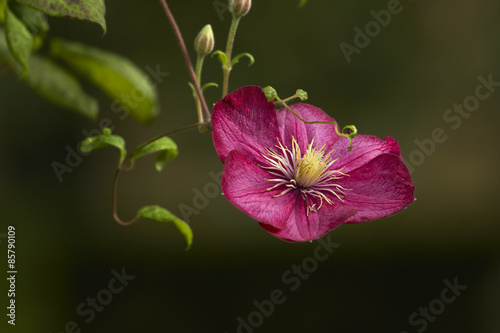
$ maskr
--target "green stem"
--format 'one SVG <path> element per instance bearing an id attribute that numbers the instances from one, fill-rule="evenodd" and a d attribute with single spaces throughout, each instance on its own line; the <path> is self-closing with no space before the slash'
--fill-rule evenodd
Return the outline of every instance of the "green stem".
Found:
<path id="1" fill-rule="evenodd" d="M 305 120 L 296 113 L 288 106 L 284 100 L 281 100 L 276 94 L 275 98 L 277 101 L 293 114 L 300 120 L 305 123 L 310 124 L 334 124 L 337 126 L 338 126 L 336 122 L 334 121 L 329 122 L 323 121 L 309 121 Z"/>
<path id="2" fill-rule="evenodd" d="M 281 100 L 276 94 L 275 98 L 277 101 L 293 114 L 300 120 L 305 123 L 310 124 L 334 124 L 336 134 L 339 136 L 345 137 L 349 140 L 350 144 L 348 151 L 352 151 L 352 139 L 356 136 L 357 132 L 357 130 L 353 135 L 352 133 L 348 134 L 347 134 L 340 132 L 339 127 L 337 122 L 333 121 L 308 121 L 304 119 L 301 117 L 288 106 L 285 101 Z M 351 127 L 356 128 L 353 126 L 349 126 Z"/>
<path id="3" fill-rule="evenodd" d="M 226 53 L 227 58 L 227 62 L 223 68 L 223 90 L 222 97 L 224 97 L 228 94 L 229 78 L 230 72 L 232 68 L 231 61 L 231 56 L 235 37 L 238 25 L 241 17 L 237 17 L 233 16 L 231 25 L 227 42 Z"/>
<path id="4" fill-rule="evenodd" d="M 196 78 L 199 84 L 201 85 L 201 74 L 204 60 L 205 56 L 202 56 L 198 54 L 197 59 L 195 72 Z M 196 93 L 195 95 L 195 100 L 197 111 L 198 116 L 198 120 L 200 124 L 204 123 L 201 102 L 199 97 Z"/>

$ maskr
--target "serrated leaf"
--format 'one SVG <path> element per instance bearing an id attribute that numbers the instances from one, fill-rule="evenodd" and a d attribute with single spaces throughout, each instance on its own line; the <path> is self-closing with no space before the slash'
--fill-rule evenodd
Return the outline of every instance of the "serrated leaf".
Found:
<path id="1" fill-rule="evenodd" d="M 23 74 L 27 74 L 29 70 L 29 60 L 31 52 L 33 48 L 33 38 L 27 27 L 24 24 L 9 8 L 9 6 L 5 6 L 5 32 L 8 45 L 10 51 L 13 56 L 23 68 Z"/>
<path id="2" fill-rule="evenodd" d="M 33 8 L 41 12 L 51 16 L 71 18 L 93 22 L 99 24 L 102 28 L 104 32 L 106 32 L 105 9 L 105 5 L 104 0 L 28 0 L 17 0 L 18 2 Z"/>
<path id="3" fill-rule="evenodd" d="M 125 143 L 124 139 L 120 136 L 111 134 L 111 131 L 107 128 L 103 129 L 103 134 L 91 137 L 87 137 L 86 139 L 82 141 L 80 149 L 83 152 L 90 152 L 99 149 L 109 147 L 117 147 L 120 151 L 120 157 L 119 166 L 121 166 L 127 154 L 125 147 Z"/>
<path id="4" fill-rule="evenodd" d="M 77 72 L 91 81 L 105 92 L 114 101 L 113 103 L 127 111 L 136 119 L 143 123 L 151 123 L 159 112 L 158 97 L 155 87 L 150 81 L 148 76 L 134 64 L 129 60 L 119 55 L 82 44 L 61 40 L 53 40 L 51 44 L 51 54 L 56 57 L 62 59 Z"/>
<path id="5" fill-rule="evenodd" d="M 143 217 L 155 221 L 164 223 L 171 222 L 176 226 L 179 231 L 183 236 L 187 243 L 186 251 L 191 247 L 192 241 L 193 236 L 192 231 L 188 224 L 171 213 L 167 210 L 159 206 L 154 205 L 142 207 L 138 212 L 138 217 Z"/>
<path id="6" fill-rule="evenodd" d="M 156 158 L 155 166 L 157 171 L 161 171 L 168 162 L 178 155 L 178 151 L 177 146 L 173 140 L 168 137 L 163 137 L 148 144 L 139 150 L 134 152 L 131 157 L 130 160 L 132 164 L 139 158 L 148 155 L 159 152 Z"/>
<path id="7" fill-rule="evenodd" d="M 35 36 L 45 36 L 45 35 L 49 29 L 49 25 L 45 16 L 40 12 L 32 8 L 23 5 L 17 2 L 13 1 L 8 4 L 14 14 L 21 20 L 31 33 Z"/>

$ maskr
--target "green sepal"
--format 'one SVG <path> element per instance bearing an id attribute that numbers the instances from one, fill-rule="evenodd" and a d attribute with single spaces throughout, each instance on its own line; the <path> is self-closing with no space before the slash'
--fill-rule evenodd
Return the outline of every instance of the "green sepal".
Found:
<path id="1" fill-rule="evenodd" d="M 220 62 L 224 67 L 226 65 L 228 61 L 228 57 L 227 56 L 223 51 L 219 50 L 215 51 L 211 54 L 212 58 L 214 55 L 217 55 Z"/>
<path id="2" fill-rule="evenodd" d="M 93 22 L 99 24 L 106 33 L 105 8 L 104 0 L 80 0 L 76 1 L 62 0 L 16 0 L 20 3 L 35 9 L 45 14 L 52 16 L 70 18 Z"/>
<path id="3" fill-rule="evenodd" d="M 29 60 L 33 46 L 33 37 L 26 26 L 24 24 L 10 9 L 8 5 L 5 8 L 5 34 L 9 49 L 12 55 L 22 67 L 23 69 L 21 76 L 27 75 L 29 71 Z"/>
<path id="4" fill-rule="evenodd" d="M 138 212 L 138 217 L 142 217 L 158 222 L 165 223 L 172 222 L 183 236 L 187 244 L 186 250 L 189 250 L 192 244 L 193 234 L 191 229 L 189 225 L 184 221 L 180 219 L 171 213 L 167 210 L 159 206 L 155 205 L 142 207 Z"/>
<path id="5" fill-rule="evenodd" d="M 124 111 L 128 112 L 137 120 L 142 123 L 151 123 L 159 113 L 159 105 L 157 92 L 155 86 L 146 74 L 129 60 L 119 55 L 90 46 L 78 43 L 66 41 L 58 39 L 51 42 L 51 52 L 52 56 L 62 59 L 73 69 L 96 85 L 106 93 L 113 101 L 114 107 L 122 107 Z"/>
<path id="6" fill-rule="evenodd" d="M 120 159 L 118 167 L 121 167 L 124 161 L 127 154 L 125 147 L 125 143 L 124 139 L 120 136 L 111 134 L 111 130 L 108 128 L 103 128 L 103 134 L 91 137 L 87 137 L 81 144 L 80 150 L 85 153 L 95 150 L 108 147 L 117 147 L 120 151 Z"/>
<path id="7" fill-rule="evenodd" d="M 158 153 L 155 164 L 156 169 L 159 173 L 167 163 L 178 155 L 178 149 L 176 144 L 173 140 L 168 137 L 162 137 L 148 144 L 137 151 L 134 151 L 130 158 L 131 167 L 133 167 L 135 160 L 141 157 L 155 153 L 159 152 Z"/>
<path id="8" fill-rule="evenodd" d="M 253 65 L 255 61 L 253 56 L 249 53 L 242 53 L 237 55 L 232 59 L 231 64 L 231 66 L 233 66 L 237 63 L 238 63 L 241 58 L 244 57 L 248 57 L 249 59 L 249 66 Z"/>
<path id="9" fill-rule="evenodd" d="M 272 101 L 276 98 L 277 94 L 276 90 L 272 87 L 270 86 L 268 86 L 262 89 L 262 90 L 266 96 L 269 103 L 270 102 Z"/>

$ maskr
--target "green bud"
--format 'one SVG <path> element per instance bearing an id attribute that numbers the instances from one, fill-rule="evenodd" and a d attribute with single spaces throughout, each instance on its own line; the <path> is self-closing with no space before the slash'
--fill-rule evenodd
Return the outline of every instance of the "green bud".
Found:
<path id="1" fill-rule="evenodd" d="M 296 90 L 296 96 L 302 101 L 306 100 L 308 99 L 308 95 L 307 92 L 301 89 L 297 89 L 299 90 Z"/>
<path id="2" fill-rule="evenodd" d="M 272 87 L 270 86 L 268 86 L 262 89 L 267 98 L 269 102 L 273 101 L 277 95 L 277 94 L 276 90 Z"/>
<path id="3" fill-rule="evenodd" d="M 232 14 L 236 17 L 241 17 L 246 15 L 249 11 L 251 7 L 251 0 L 230 0 L 229 3 L 229 8 Z"/>
<path id="4" fill-rule="evenodd" d="M 195 49 L 197 53 L 201 56 L 205 56 L 212 52 L 212 51 L 214 47 L 214 37 L 211 25 L 208 24 L 201 30 L 195 39 L 194 46 Z"/>

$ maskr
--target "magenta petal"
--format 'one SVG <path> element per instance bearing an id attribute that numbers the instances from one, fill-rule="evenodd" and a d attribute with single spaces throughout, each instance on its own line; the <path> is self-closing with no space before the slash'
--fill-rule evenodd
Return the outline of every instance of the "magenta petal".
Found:
<path id="1" fill-rule="evenodd" d="M 224 166 L 222 178 L 222 188 L 224 196 L 234 205 L 251 217 L 263 223 L 268 224 L 275 228 L 283 228 L 294 206 L 297 196 L 297 192 L 293 190 L 279 197 L 273 197 L 282 193 L 283 189 L 276 189 L 268 191 L 266 190 L 274 185 L 273 183 L 265 180 L 271 177 L 269 173 L 256 165 L 242 152 L 237 150 L 233 150 L 227 155 Z"/>
<path id="2" fill-rule="evenodd" d="M 325 150 L 329 151 L 337 140 L 338 136 L 335 131 L 335 123 L 331 124 L 307 124 L 298 119 L 295 115 L 285 108 L 283 108 L 277 111 L 278 124 L 281 136 L 287 145 L 291 147 L 291 136 L 296 138 L 302 151 L 306 150 L 309 143 L 314 137 L 314 146 L 318 145 L 321 147 L 325 144 Z M 307 121 L 314 121 L 335 122 L 335 120 L 327 115 L 323 110 L 311 105 L 302 103 L 298 103 L 291 106 L 292 110 L 303 119 Z"/>
<path id="3" fill-rule="evenodd" d="M 265 148 L 274 147 L 277 143 L 277 139 L 279 135 L 275 109 L 273 102 L 268 102 L 266 97 L 261 88 L 256 86 L 249 86 L 238 89 L 214 105 L 212 120 L 214 146 L 223 163 L 231 150 L 239 150 L 245 153 L 253 162 L 265 162 L 261 154 L 265 152 Z"/>
<path id="4" fill-rule="evenodd" d="M 360 167 L 351 172 L 348 176 L 337 182 L 350 191 L 345 191 L 344 204 L 357 210 L 357 214 L 347 220 L 346 223 L 356 223 L 365 222 L 389 216 L 402 210 L 414 201 L 414 186 L 409 172 L 402 160 L 400 156 L 393 154 L 384 154 L 377 157 Z"/>
<path id="5" fill-rule="evenodd" d="M 341 224 L 356 213 L 356 210 L 350 207 L 334 204 L 332 205 L 326 204 L 316 213 L 310 211 L 308 215 L 305 201 L 299 197 L 288 220 L 286 222 L 286 227 L 281 229 L 277 229 L 265 224 L 261 224 L 262 227 L 275 236 L 287 241 L 294 242 L 313 240 L 321 237 Z"/>
<path id="6" fill-rule="evenodd" d="M 351 151 L 348 151 L 349 145 L 349 139 L 340 136 L 335 145 L 335 149 L 331 157 L 335 159 L 338 158 L 337 162 L 333 164 L 332 168 L 337 170 L 343 168 L 342 172 L 348 174 L 355 169 L 365 165 L 366 163 L 383 154 L 391 154 L 400 155 L 400 149 L 397 141 L 387 136 L 384 141 L 376 136 L 366 135 L 357 135 L 353 140 L 353 147 Z"/>

